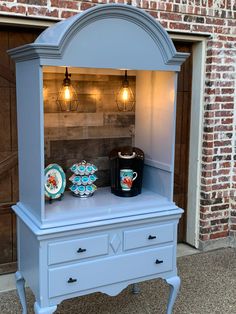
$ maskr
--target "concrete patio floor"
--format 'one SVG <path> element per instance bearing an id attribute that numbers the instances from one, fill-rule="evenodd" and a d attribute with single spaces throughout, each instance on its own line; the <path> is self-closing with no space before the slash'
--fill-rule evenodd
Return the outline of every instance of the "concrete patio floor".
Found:
<path id="1" fill-rule="evenodd" d="M 178 266 L 179 274 L 182 280 L 181 288 L 172 314 L 231 314 L 236 313 L 236 250 L 231 248 L 226 248 L 213 251 L 185 256 L 178 258 Z M 56 314 L 155 314 L 164 314 L 167 302 L 169 287 L 163 280 L 152 280 L 140 284 L 141 292 L 137 295 L 131 294 L 131 287 L 127 287 L 122 293 L 115 297 L 111 297 L 100 293 L 96 293 L 62 302 L 58 307 Z M 20 314 L 21 310 L 16 291 L 15 290 L 7 292 L 0 293 L 0 314 Z M 27 288 L 28 314 L 33 314 L 33 308 L 34 298 L 30 290 Z"/>

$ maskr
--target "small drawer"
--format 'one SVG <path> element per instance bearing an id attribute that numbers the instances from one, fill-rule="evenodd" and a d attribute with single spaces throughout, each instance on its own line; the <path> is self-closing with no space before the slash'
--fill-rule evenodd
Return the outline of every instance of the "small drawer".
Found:
<path id="1" fill-rule="evenodd" d="M 57 297 L 57 296 L 70 294 L 91 289 L 97 289 L 98 292 L 100 287 L 106 286 L 112 284 L 140 278 L 144 279 L 144 277 L 152 276 L 159 277 L 163 273 L 168 272 L 173 270 L 173 245 L 171 245 L 160 248 L 151 249 L 140 252 L 134 252 L 118 256 L 104 258 L 97 260 L 85 261 L 78 264 L 56 267 L 49 269 L 49 298 Z"/>
<path id="2" fill-rule="evenodd" d="M 174 241 L 174 224 L 164 224 L 162 225 L 154 226 L 143 228 L 134 229 L 126 231 L 124 231 L 124 250 L 128 250 L 143 247 L 160 244 L 162 243 Z"/>
<path id="3" fill-rule="evenodd" d="M 108 254 L 108 235 L 101 235 L 97 236 L 85 238 L 69 240 L 51 243 L 48 246 L 48 261 L 49 265 L 59 263 L 70 261 L 78 260 L 90 257 Z"/>

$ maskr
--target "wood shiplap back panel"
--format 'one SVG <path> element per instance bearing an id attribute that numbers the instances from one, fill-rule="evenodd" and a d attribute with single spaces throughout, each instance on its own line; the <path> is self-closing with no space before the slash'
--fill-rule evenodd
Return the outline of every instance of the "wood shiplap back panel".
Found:
<path id="1" fill-rule="evenodd" d="M 116 95 L 120 88 L 124 77 L 123 75 L 114 75 L 96 74 L 96 70 L 93 68 L 94 74 L 79 74 L 80 69 L 75 68 L 71 78 L 73 85 L 77 89 L 79 103 L 77 112 L 60 112 L 56 101 L 58 91 L 61 87 L 64 77 L 64 73 L 44 73 L 44 85 L 47 89 L 47 94 L 44 101 L 45 153 L 45 165 L 56 162 L 62 166 L 67 175 L 67 179 L 72 175 L 70 168 L 74 163 L 84 160 L 94 163 L 98 168 L 96 186 L 110 186 L 110 174 L 109 155 L 110 151 L 116 147 L 131 146 L 135 119 L 135 111 L 125 112 L 119 111 L 116 102 Z M 135 95 L 136 78 L 128 74 L 128 78 L 130 86 Z M 69 180 L 66 188 L 70 186 Z"/>
<path id="2" fill-rule="evenodd" d="M 14 271 L 16 266 L 16 251 L 15 228 L 15 217 L 11 209 L 12 205 L 18 201 L 18 180 L 17 157 L 17 132 L 16 109 L 15 76 L 15 64 L 13 60 L 11 60 L 7 53 L 7 50 L 27 43 L 31 43 L 38 36 L 42 30 L 34 30 L 28 29 L 24 30 L 12 28 L 8 28 L 0 27 L 0 250 L 1 254 L 0 259 L 0 274 Z"/>

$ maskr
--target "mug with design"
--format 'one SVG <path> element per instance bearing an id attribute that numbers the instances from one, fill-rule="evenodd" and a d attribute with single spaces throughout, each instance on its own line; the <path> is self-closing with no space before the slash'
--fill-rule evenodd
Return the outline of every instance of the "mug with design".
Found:
<path id="1" fill-rule="evenodd" d="M 136 179 L 138 175 L 137 172 L 136 172 L 131 169 L 121 169 L 120 172 L 120 184 L 123 191 L 130 191 L 134 180 Z"/>

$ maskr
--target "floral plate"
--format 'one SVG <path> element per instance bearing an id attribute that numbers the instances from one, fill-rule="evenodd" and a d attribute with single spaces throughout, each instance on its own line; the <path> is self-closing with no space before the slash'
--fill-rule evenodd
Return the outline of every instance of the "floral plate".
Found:
<path id="1" fill-rule="evenodd" d="M 66 185 L 66 177 L 64 172 L 62 168 L 57 164 L 49 164 L 45 169 L 44 173 L 45 177 L 44 188 L 45 186 L 45 194 L 48 198 L 52 199 L 56 199 L 58 198 L 64 193 Z"/>

